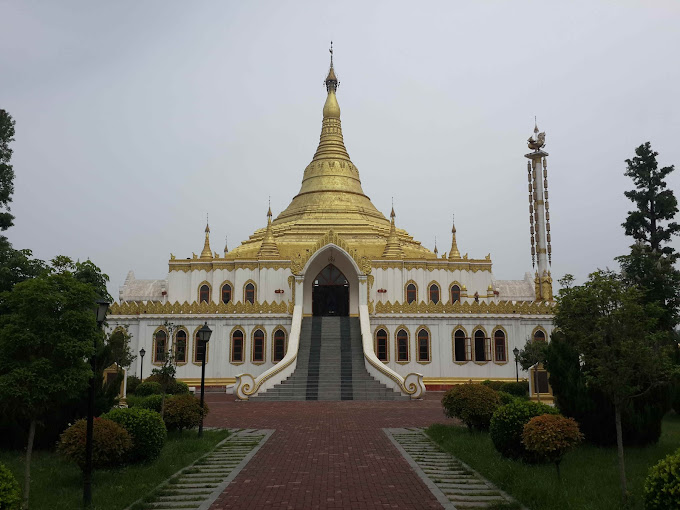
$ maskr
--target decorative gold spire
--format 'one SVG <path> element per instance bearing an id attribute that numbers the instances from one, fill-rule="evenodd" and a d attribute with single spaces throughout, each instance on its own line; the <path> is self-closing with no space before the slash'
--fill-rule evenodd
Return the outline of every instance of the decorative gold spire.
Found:
<path id="1" fill-rule="evenodd" d="M 272 218 L 271 207 L 269 206 L 267 214 L 267 225 L 264 238 L 263 238 L 257 257 L 259 259 L 280 259 L 281 257 L 275 240 L 273 234 L 271 216 Z"/>
<path id="2" fill-rule="evenodd" d="M 225 235 L 225 241 L 224 252 L 225 256 L 226 256 L 229 250 L 228 249 L 228 236 Z"/>
<path id="3" fill-rule="evenodd" d="M 208 222 L 205 229 L 205 237 L 204 246 L 200 256 L 201 259 L 213 259 L 212 253 L 209 242 L 209 238 L 210 230 Z"/>
<path id="4" fill-rule="evenodd" d="M 392 259 L 399 259 L 403 258 L 403 252 L 399 238 L 396 231 L 395 220 L 395 214 L 393 206 L 390 214 L 391 220 L 390 232 L 381 258 Z"/>
<path id="5" fill-rule="evenodd" d="M 457 260 L 461 258 L 460 253 L 457 246 L 456 234 L 455 221 L 455 217 L 454 215 L 452 226 L 452 243 L 448 258 L 451 262 L 453 260 Z"/>
<path id="6" fill-rule="evenodd" d="M 435 243 L 434 250 L 433 250 L 436 258 L 438 256 L 438 252 L 436 236 L 435 237 Z"/>

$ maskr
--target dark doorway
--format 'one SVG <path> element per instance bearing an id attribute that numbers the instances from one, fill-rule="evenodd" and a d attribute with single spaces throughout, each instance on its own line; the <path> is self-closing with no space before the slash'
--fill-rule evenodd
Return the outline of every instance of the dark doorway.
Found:
<path id="1" fill-rule="evenodd" d="M 349 316 L 349 284 L 346 278 L 338 268 L 329 263 L 316 277 L 313 282 L 313 290 L 312 295 L 314 316 Z"/>

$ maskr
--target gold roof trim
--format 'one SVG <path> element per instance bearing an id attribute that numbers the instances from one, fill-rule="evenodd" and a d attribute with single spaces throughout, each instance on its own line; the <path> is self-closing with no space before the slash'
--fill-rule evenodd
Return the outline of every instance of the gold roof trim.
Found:
<path id="1" fill-rule="evenodd" d="M 162 303 L 157 301 L 143 302 L 132 302 L 113 303 L 110 308 L 110 316 L 125 315 L 140 315 L 151 314 L 155 315 L 208 314 L 233 314 L 248 315 L 271 314 L 288 315 L 288 303 L 284 301 L 280 302 L 257 302 L 253 304 L 249 302 L 209 303 L 203 302 L 181 303 L 177 302 L 171 303 Z"/>
<path id="2" fill-rule="evenodd" d="M 554 303 L 536 301 L 532 302 L 526 301 L 519 302 L 505 301 L 488 303 L 484 302 L 475 303 L 457 302 L 452 304 L 448 302 L 429 303 L 421 302 L 405 303 L 388 301 L 384 303 L 380 302 L 375 304 L 375 314 L 403 314 L 412 315 L 435 314 L 449 314 L 494 315 L 505 314 L 528 315 L 553 315 L 555 308 Z"/>

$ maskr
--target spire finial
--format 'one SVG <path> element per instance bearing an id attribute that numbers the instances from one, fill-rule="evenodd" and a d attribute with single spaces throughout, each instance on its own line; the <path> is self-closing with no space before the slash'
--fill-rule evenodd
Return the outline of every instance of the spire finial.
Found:
<path id="1" fill-rule="evenodd" d="M 330 64 L 331 70 L 333 67 L 333 42 L 331 39 L 330 46 L 330 50 L 331 59 Z"/>
<path id="2" fill-rule="evenodd" d="M 537 118 L 535 115 L 535 124 L 534 133 L 538 133 L 539 131 L 538 127 L 537 126 Z"/>
<path id="3" fill-rule="evenodd" d="M 229 236 L 225 235 L 225 243 L 224 250 L 225 256 L 228 252 L 228 237 Z"/>
<path id="4" fill-rule="evenodd" d="M 209 223 L 209 216 L 207 212 L 206 214 L 206 228 L 205 230 L 206 234 L 210 232 Z"/>
<path id="5" fill-rule="evenodd" d="M 325 81 L 326 88 L 329 93 L 338 89 L 339 83 L 334 71 L 333 58 L 333 51 L 332 42 L 331 40 L 330 55 L 330 67 L 329 72 Z"/>
<path id="6" fill-rule="evenodd" d="M 437 240 L 436 235 L 435 238 L 435 242 L 434 251 L 435 255 L 438 255 Z"/>
<path id="7" fill-rule="evenodd" d="M 395 215 L 394 206 L 394 200 L 392 196 L 392 205 L 390 217 L 393 218 L 397 215 Z"/>
<path id="8" fill-rule="evenodd" d="M 269 195 L 268 202 L 268 210 L 267 215 L 270 219 L 272 215 L 271 208 L 271 202 L 270 197 Z"/>
<path id="9" fill-rule="evenodd" d="M 456 260 L 461 258 L 460 253 L 457 246 L 456 234 L 455 219 L 455 214 L 452 214 L 452 241 L 451 248 L 449 252 L 448 259 L 450 261 Z"/>
<path id="10" fill-rule="evenodd" d="M 205 230 L 205 237 L 204 246 L 200 258 L 213 258 L 212 252 L 210 248 L 209 239 L 210 229 L 208 223 L 208 214 L 206 214 L 206 220 L 207 222 Z"/>

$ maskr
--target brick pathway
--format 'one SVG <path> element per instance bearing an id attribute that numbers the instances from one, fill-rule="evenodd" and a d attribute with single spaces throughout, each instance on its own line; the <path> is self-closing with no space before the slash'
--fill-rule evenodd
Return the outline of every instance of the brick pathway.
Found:
<path id="1" fill-rule="evenodd" d="M 234 402 L 232 396 L 208 394 L 210 412 L 205 425 L 212 426 L 244 428 L 277 429 L 274 434 L 212 506 L 210 510 L 239 509 L 299 509 L 332 508 L 371 509 L 438 509 L 442 507 L 383 432 L 381 428 L 424 427 L 437 422 L 454 423 L 443 415 L 440 403 L 441 393 L 428 393 L 425 400 L 400 402 L 341 401 L 335 402 Z"/>

